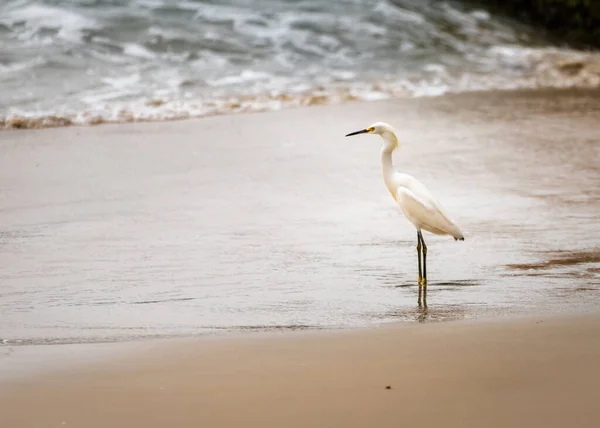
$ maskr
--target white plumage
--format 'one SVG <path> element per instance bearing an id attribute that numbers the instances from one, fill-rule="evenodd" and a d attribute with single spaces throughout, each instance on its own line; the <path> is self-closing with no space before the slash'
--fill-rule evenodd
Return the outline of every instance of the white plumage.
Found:
<path id="1" fill-rule="evenodd" d="M 396 199 L 402 211 L 409 220 L 418 229 L 422 229 L 438 235 L 451 235 L 457 240 L 464 240 L 464 237 L 460 229 L 448 216 L 439 202 L 433 196 L 425 186 L 411 176 L 395 172 L 393 180 L 398 184 L 396 188 Z"/>

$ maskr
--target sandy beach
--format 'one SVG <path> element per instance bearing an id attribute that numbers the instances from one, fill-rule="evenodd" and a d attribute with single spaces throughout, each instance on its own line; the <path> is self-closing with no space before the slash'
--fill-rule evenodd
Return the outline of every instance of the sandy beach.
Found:
<path id="1" fill-rule="evenodd" d="M 541 426 L 546 427 L 595 427 L 599 423 L 596 407 L 599 398 L 600 318 L 596 316 L 580 317 L 533 317 L 520 319 L 473 322 L 454 322 L 337 332 L 293 333 L 253 337 L 172 341 L 141 344 L 137 352 L 101 363 L 1 385 L 0 394 L 0 426 L 12 428 L 51 426 L 99 427 L 113 426 L 178 427 L 293 427 L 363 427 L 367 426 L 394 427 L 407 425 L 461 427 Z"/>
<path id="2" fill-rule="evenodd" d="M 0 134 L 0 175 L 3 194 L 1 272 L 0 426 L 13 428 L 51 426 L 103 427 L 108 426 L 182 427 L 391 426 L 504 427 L 508 426 L 597 427 L 600 344 L 598 221 L 598 155 L 600 96 L 593 91 L 541 91 L 533 92 L 469 94 L 436 98 L 324 107 L 173 122 L 9 132 Z M 413 231 L 389 201 L 379 177 L 378 140 L 344 141 L 343 134 L 377 120 L 393 122 L 405 142 L 396 163 L 432 186 L 467 233 L 465 243 L 432 238 L 429 308 L 417 308 Z"/>

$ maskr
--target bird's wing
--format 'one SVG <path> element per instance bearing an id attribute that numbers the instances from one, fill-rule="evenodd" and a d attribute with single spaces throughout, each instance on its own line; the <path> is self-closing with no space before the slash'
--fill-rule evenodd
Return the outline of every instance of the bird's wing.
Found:
<path id="1" fill-rule="evenodd" d="M 401 209 L 407 217 L 415 226 L 436 234 L 447 234 L 451 235 L 456 239 L 463 239 L 463 235 L 459 228 L 447 215 L 441 205 L 431 194 L 425 186 L 413 179 L 411 183 L 407 186 L 399 187 L 397 194 L 397 199 Z"/>

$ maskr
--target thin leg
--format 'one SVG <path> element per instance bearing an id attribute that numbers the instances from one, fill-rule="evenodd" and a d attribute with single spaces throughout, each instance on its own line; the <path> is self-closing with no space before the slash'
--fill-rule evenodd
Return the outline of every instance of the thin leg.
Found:
<path id="1" fill-rule="evenodd" d="M 419 305 L 422 300 L 422 302 L 424 307 L 427 308 L 427 282 L 426 263 L 427 247 L 424 241 L 421 231 L 419 229 L 418 234 L 418 247 L 421 247 L 423 264 L 422 269 L 422 275 L 420 283 L 423 289 L 422 295 L 420 292 L 419 294 Z M 421 275 L 421 266 L 419 266 L 420 277 Z M 419 257 L 420 262 L 421 257 Z"/>
<path id="2" fill-rule="evenodd" d="M 427 282 L 426 263 L 427 251 L 427 247 L 423 239 L 422 234 L 420 234 L 421 244 L 422 242 L 423 262 L 423 282 L 426 287 Z"/>
<path id="3" fill-rule="evenodd" d="M 421 238 L 420 231 L 417 231 L 417 242 L 418 262 L 418 282 L 419 286 L 421 286 L 423 275 L 422 277 L 422 272 L 421 251 L 422 247 L 421 242 Z"/>
<path id="4" fill-rule="evenodd" d="M 419 298 L 417 302 L 420 308 L 423 304 L 423 306 L 427 307 L 427 289 L 424 287 L 426 286 L 425 279 L 423 275 L 424 271 L 421 268 L 421 252 L 423 248 L 421 244 L 423 241 L 423 236 L 420 230 L 417 230 L 417 253 L 419 256 Z M 425 265 L 422 266 L 425 267 Z"/>

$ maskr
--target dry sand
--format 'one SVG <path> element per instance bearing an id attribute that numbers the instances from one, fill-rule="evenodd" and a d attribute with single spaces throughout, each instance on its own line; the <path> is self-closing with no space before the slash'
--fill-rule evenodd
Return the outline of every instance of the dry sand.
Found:
<path id="1" fill-rule="evenodd" d="M 0 395 L 0 426 L 9 428 L 69 426 L 82 427 L 369 427 L 434 426 L 457 427 L 597 427 L 600 422 L 597 407 L 600 396 L 600 319 L 597 315 L 573 318 L 531 318 L 506 321 L 454 322 L 338 332 L 294 333 L 278 336 L 212 339 L 146 343 L 139 352 L 114 361 L 5 384 Z"/>

